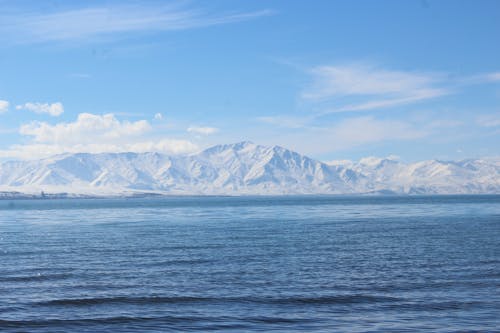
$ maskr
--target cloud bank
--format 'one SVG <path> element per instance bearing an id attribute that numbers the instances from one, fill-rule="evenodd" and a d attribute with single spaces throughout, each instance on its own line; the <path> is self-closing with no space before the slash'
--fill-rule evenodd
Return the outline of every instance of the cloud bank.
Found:
<path id="1" fill-rule="evenodd" d="M 37 121 L 22 125 L 18 132 L 29 139 L 27 143 L 14 145 L 5 150 L 0 150 L 0 158 L 29 159 L 47 157 L 55 154 L 85 152 L 95 153 L 108 152 L 150 152 L 154 151 L 175 154 L 189 153 L 199 150 L 197 145 L 187 140 L 151 136 L 153 129 L 150 123 L 144 119 L 133 122 L 127 121 L 121 121 L 112 114 L 99 115 L 87 113 L 81 113 L 74 122 L 63 122 L 52 125 L 46 122 Z"/>

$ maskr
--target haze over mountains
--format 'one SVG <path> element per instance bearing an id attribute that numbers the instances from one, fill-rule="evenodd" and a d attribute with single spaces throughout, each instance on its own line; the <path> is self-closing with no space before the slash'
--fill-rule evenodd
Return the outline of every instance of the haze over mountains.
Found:
<path id="1" fill-rule="evenodd" d="M 454 162 L 431 160 L 407 164 L 388 158 L 365 158 L 357 162 L 343 161 L 324 163 L 278 146 L 269 147 L 246 142 L 236 144 L 218 145 L 196 154 L 181 156 L 170 156 L 158 153 L 137 153 L 65 154 L 34 161 L 13 161 L 0 164 L 0 189 L 6 197 L 12 192 L 29 193 L 67 193 L 73 195 L 126 195 L 142 193 L 212 195 L 235 195 L 256 194 L 260 195 L 293 194 L 485 194 L 500 193 L 500 159 L 472 159 Z"/>

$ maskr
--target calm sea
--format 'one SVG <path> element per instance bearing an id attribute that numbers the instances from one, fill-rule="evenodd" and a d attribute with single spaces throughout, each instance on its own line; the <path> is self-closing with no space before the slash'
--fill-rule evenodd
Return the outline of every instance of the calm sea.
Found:
<path id="1" fill-rule="evenodd" d="M 500 196 L 359 197 L 187 197 L 128 199 L 0 200 L 0 332 L 119 332 L 238 331 L 363 332 L 487 332 L 500 331 Z"/>

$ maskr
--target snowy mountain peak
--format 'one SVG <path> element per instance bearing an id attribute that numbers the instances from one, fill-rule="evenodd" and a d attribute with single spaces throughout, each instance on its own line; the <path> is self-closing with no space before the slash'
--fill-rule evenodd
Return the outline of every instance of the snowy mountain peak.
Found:
<path id="1" fill-rule="evenodd" d="M 259 146 L 249 141 L 242 141 L 242 142 L 231 144 L 225 144 L 217 145 L 206 149 L 201 153 L 204 154 L 210 154 L 219 153 L 225 151 L 231 151 L 236 152 L 244 150 L 253 149 L 257 148 Z M 197 154 L 192 154 L 195 155 Z"/>
<path id="2" fill-rule="evenodd" d="M 394 158 L 367 157 L 358 162 L 348 161 L 336 161 L 326 164 L 279 146 L 267 147 L 247 141 L 237 143 L 214 146 L 199 153 L 185 156 L 169 156 L 159 153 L 108 153 L 92 154 L 86 153 L 64 154 L 36 161 L 14 161 L 0 164 L 0 191 L 35 192 L 60 192 L 104 195 L 125 193 L 150 192 L 165 194 L 341 194 L 364 193 L 407 193 L 411 194 L 456 193 L 500 193 L 500 159 L 471 159 L 457 162 L 432 160 L 408 164 L 403 163 Z"/>

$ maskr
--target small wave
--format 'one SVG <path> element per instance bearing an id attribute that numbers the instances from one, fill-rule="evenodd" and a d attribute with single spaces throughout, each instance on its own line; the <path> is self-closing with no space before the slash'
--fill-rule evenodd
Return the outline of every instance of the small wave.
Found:
<path id="1" fill-rule="evenodd" d="M 383 308 L 400 311 L 402 310 L 407 311 L 422 311 L 426 312 L 431 311 L 439 311 L 462 310 L 470 310 L 471 308 L 484 306 L 485 304 L 484 302 L 476 301 L 465 301 L 461 302 L 457 301 L 445 301 L 441 302 L 435 302 L 403 303 L 395 305 L 389 305 Z"/>
<path id="2" fill-rule="evenodd" d="M 142 267 L 157 267 L 166 266 L 181 265 L 185 265 L 206 264 L 211 263 L 215 260 L 199 259 L 174 259 L 170 260 L 161 261 L 153 262 L 146 262 L 139 265 Z"/>
<path id="3" fill-rule="evenodd" d="M 163 297 L 159 296 L 129 297 L 124 296 L 91 298 L 78 298 L 60 299 L 38 302 L 37 305 L 46 306 L 87 306 L 107 304 L 160 304 L 199 303 L 204 302 L 219 303 L 250 303 L 288 305 L 326 305 L 367 303 L 388 302 L 398 302 L 402 299 L 391 297 L 367 295 L 338 295 L 336 296 L 302 297 L 288 297 L 284 298 L 264 297 L 209 297 L 179 296 Z"/>
<path id="4" fill-rule="evenodd" d="M 37 327 L 53 327 L 73 325 L 78 326 L 86 326 L 90 324 L 123 324 L 135 322 L 141 322 L 159 319 L 157 318 L 133 317 L 120 316 L 118 317 L 92 318 L 78 319 L 62 319 L 30 320 L 4 320 L 0 319 L 0 327 L 5 329 L 10 328 L 24 328 L 22 329 Z"/>
<path id="5" fill-rule="evenodd" d="M 88 328 L 95 325 L 128 325 L 133 324 L 134 326 L 141 325 L 154 326 L 158 328 L 169 326 L 172 330 L 172 326 L 179 325 L 183 330 L 198 331 L 203 327 L 207 328 L 211 323 L 216 326 L 227 328 L 244 328 L 248 326 L 244 323 L 259 324 L 284 324 L 292 325 L 296 324 L 316 322 L 316 319 L 304 318 L 273 317 L 263 316 L 245 317 L 225 316 L 212 317 L 206 316 L 172 316 L 150 317 L 118 316 L 113 317 L 92 318 L 72 319 L 50 319 L 28 320 L 4 320 L 0 319 L 0 328 L 9 329 L 24 328 L 22 329 L 48 327 L 53 328 L 64 327 L 67 329 L 73 327 L 84 327 Z M 202 324 L 199 327 L 196 323 Z M 190 325 L 189 329 L 186 324 Z"/>
<path id="6" fill-rule="evenodd" d="M 0 282 L 22 282 L 39 281 L 54 280 L 70 278 L 71 274 L 63 273 L 58 273 L 56 274 L 39 274 L 23 276 L 6 276 L 0 277 Z"/>
<path id="7" fill-rule="evenodd" d="M 261 316 L 257 317 L 251 317 L 246 319 L 246 321 L 253 323 L 274 324 L 302 324 L 308 322 L 317 322 L 318 320 L 316 317 L 315 319 L 309 318 L 296 318 L 274 317 L 268 317 Z"/>
<path id="8" fill-rule="evenodd" d="M 271 303 L 286 304 L 315 304 L 319 305 L 340 304 L 348 304 L 367 303 L 390 302 L 398 302 L 402 299 L 393 297 L 369 295 L 362 295 L 356 294 L 354 295 L 335 295 L 329 296 L 307 297 L 299 297 L 277 298 L 271 299 L 267 301 Z"/>
<path id="9" fill-rule="evenodd" d="M 85 298 L 57 299 L 35 303 L 38 305 L 47 306 L 86 306 L 106 304 L 149 304 L 172 303 L 204 302 L 212 301 L 217 299 L 212 298 L 202 297 L 179 296 L 167 297 L 133 297 L 120 296 L 116 297 Z"/>

